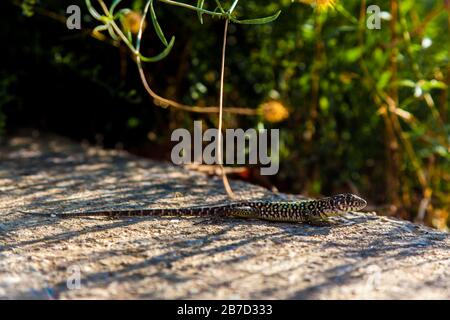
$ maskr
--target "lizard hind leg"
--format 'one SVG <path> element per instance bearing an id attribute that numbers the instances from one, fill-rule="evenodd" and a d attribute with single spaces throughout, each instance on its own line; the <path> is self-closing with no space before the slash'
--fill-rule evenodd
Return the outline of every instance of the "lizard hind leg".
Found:
<path id="1" fill-rule="evenodd" d="M 249 218 L 249 219 L 253 218 L 257 218 L 257 210 L 253 208 L 249 207 L 237 207 L 239 208 L 235 208 L 230 212 L 230 216 L 234 217 L 243 218 Z"/>

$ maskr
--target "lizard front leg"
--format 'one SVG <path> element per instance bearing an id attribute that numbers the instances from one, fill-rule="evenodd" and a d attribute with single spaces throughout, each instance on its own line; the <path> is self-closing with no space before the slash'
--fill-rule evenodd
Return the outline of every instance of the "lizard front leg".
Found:
<path id="1" fill-rule="evenodd" d="M 328 215 L 324 213 L 320 213 L 317 217 L 317 215 L 312 215 L 308 216 L 305 222 L 313 226 L 328 226 L 333 224 L 334 223 L 330 220 Z"/>

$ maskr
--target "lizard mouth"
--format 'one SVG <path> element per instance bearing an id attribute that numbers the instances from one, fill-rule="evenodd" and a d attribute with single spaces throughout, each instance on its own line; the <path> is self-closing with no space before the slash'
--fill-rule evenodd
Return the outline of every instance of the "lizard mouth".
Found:
<path id="1" fill-rule="evenodd" d="M 364 209 L 367 205 L 367 201 L 359 197 L 355 196 L 357 199 L 355 201 L 354 209 L 352 210 L 360 210 Z"/>

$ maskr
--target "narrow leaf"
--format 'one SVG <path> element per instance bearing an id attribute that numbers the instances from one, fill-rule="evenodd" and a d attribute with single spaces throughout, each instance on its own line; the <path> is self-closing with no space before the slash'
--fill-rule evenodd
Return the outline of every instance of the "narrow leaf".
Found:
<path id="1" fill-rule="evenodd" d="M 85 0 L 86 5 L 88 9 L 88 10 L 93 17 L 98 20 L 100 20 L 101 15 L 96 11 L 92 5 L 90 0 Z"/>
<path id="2" fill-rule="evenodd" d="M 227 11 L 231 14 L 233 12 L 239 0 L 235 0 L 232 4 L 229 10 Z"/>
<path id="3" fill-rule="evenodd" d="M 445 90 L 447 87 L 447 86 L 444 82 L 433 79 L 434 80 L 426 81 L 425 82 L 422 87 L 426 90 L 428 91 L 432 89 L 441 89 Z"/>
<path id="4" fill-rule="evenodd" d="M 166 48 L 159 54 L 157 56 L 151 57 L 147 57 L 140 55 L 140 59 L 145 62 L 156 62 L 163 59 L 164 58 L 168 55 L 171 50 L 173 46 L 175 41 L 175 37 L 172 37 L 170 42 Z"/>
<path id="5" fill-rule="evenodd" d="M 111 5 L 109 10 L 112 15 L 116 7 L 122 0 L 114 0 L 112 4 Z"/>
<path id="6" fill-rule="evenodd" d="M 399 80 L 398 85 L 402 87 L 407 87 L 414 88 L 416 86 L 415 82 L 414 82 L 411 80 L 405 79 L 400 81 Z"/>
<path id="7" fill-rule="evenodd" d="M 116 20 L 117 18 L 121 18 L 128 14 L 128 13 L 132 11 L 131 10 L 127 8 L 123 8 L 122 10 L 121 8 L 118 12 L 114 14 L 113 19 Z"/>
<path id="8" fill-rule="evenodd" d="M 379 78 L 377 82 L 376 87 L 380 90 L 384 89 L 388 84 L 392 74 L 388 69 L 387 71 L 383 72 Z"/>
<path id="9" fill-rule="evenodd" d="M 262 18 L 251 19 L 245 20 L 238 20 L 230 16 L 230 20 L 235 23 L 242 24 L 263 24 L 271 22 L 277 19 L 281 12 L 281 10 L 278 11 L 278 12 L 271 16 L 266 17 Z"/>
<path id="10" fill-rule="evenodd" d="M 153 5 L 153 0 L 150 0 L 150 11 L 153 24 L 154 27 L 157 34 L 159 38 L 166 47 L 168 46 L 168 43 L 160 26 L 157 20 Z"/>
<path id="11" fill-rule="evenodd" d="M 205 0 L 198 0 L 197 3 L 197 7 L 201 9 L 203 9 L 204 1 Z M 203 20 L 202 13 L 201 11 L 197 11 L 198 17 L 201 24 L 203 24 Z"/>
<path id="12" fill-rule="evenodd" d="M 219 0 L 215 0 L 217 6 L 218 7 L 214 9 L 219 9 L 219 10 L 221 13 L 225 13 L 225 12 Z M 213 10 L 215 11 L 217 10 Z"/>

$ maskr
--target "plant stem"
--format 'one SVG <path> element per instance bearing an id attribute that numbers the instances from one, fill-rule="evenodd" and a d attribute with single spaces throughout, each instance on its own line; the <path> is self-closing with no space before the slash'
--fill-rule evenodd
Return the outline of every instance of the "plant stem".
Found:
<path id="1" fill-rule="evenodd" d="M 232 4 L 229 10 L 228 11 L 229 14 L 231 14 L 234 10 L 239 0 L 235 0 Z"/>
<path id="2" fill-rule="evenodd" d="M 222 151 L 222 128 L 223 108 L 224 86 L 225 61 L 226 51 L 226 47 L 227 33 L 229 21 L 227 18 L 225 21 L 222 52 L 221 69 L 220 87 L 219 108 L 219 121 L 218 128 L 217 149 L 218 163 L 221 169 L 222 178 L 225 190 L 230 198 L 235 198 L 235 196 L 228 181 L 225 170 L 223 166 Z"/>
<path id="3" fill-rule="evenodd" d="M 160 1 L 169 4 L 182 7 L 188 9 L 196 11 L 202 13 L 208 14 L 212 16 L 216 16 L 220 17 L 225 16 L 228 14 L 213 12 L 208 10 L 202 9 L 196 7 L 185 3 L 173 1 L 171 0 L 158 0 Z"/>
<path id="4" fill-rule="evenodd" d="M 132 52 L 137 64 L 141 80 L 148 94 L 162 105 L 169 106 L 186 111 L 196 113 L 217 113 L 220 109 L 219 107 L 213 106 L 208 107 L 192 106 L 185 105 L 172 100 L 161 97 L 152 90 L 149 85 L 144 72 L 141 59 L 140 49 L 144 23 L 149 7 L 149 1 L 144 10 L 143 17 L 141 21 L 139 32 L 138 32 L 136 48 L 130 43 L 114 20 L 109 21 L 111 25 L 122 40 Z M 225 109 L 228 113 L 253 116 L 257 114 L 257 110 L 243 107 L 231 107 Z M 111 16 L 103 0 L 98 0 L 106 16 Z"/>

